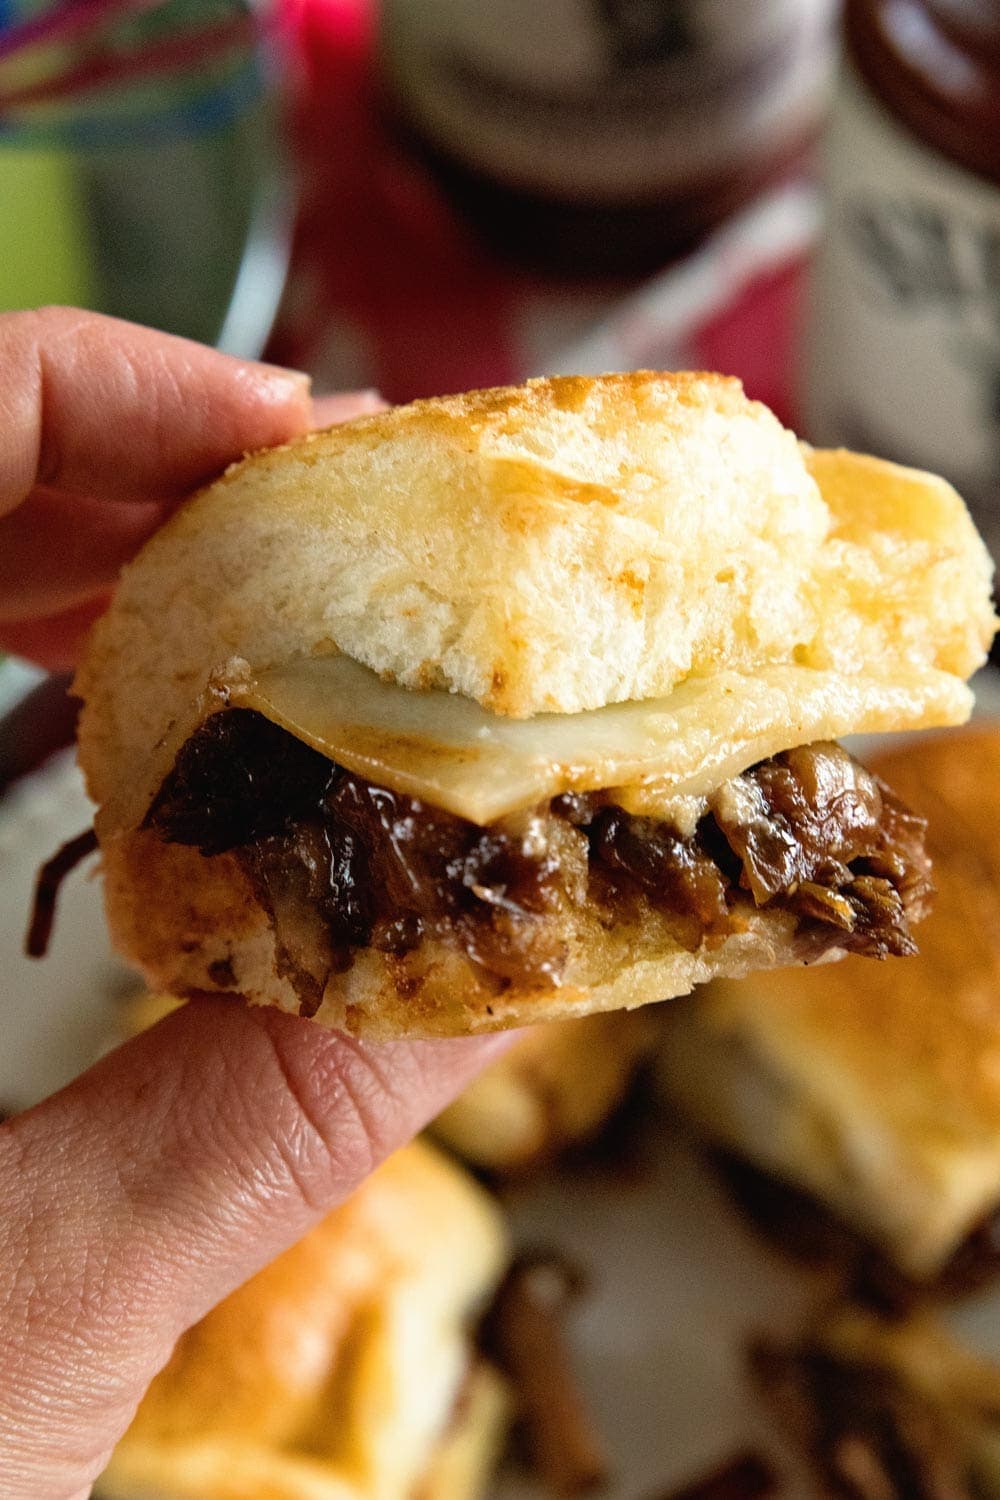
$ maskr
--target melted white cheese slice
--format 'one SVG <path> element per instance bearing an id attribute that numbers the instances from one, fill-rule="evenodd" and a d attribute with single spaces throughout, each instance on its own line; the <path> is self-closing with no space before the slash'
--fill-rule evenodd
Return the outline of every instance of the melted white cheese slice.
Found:
<path id="1" fill-rule="evenodd" d="M 521 721 L 496 716 L 471 700 L 441 691 L 414 691 L 386 683 L 347 656 L 302 659 L 239 677 L 225 691 L 229 705 L 253 709 L 354 773 L 483 825 L 567 791 L 612 790 L 614 799 L 634 811 L 652 813 L 677 797 L 701 796 L 754 763 L 796 745 L 843 735 L 959 722 L 968 716 L 972 700 L 968 688 L 951 674 L 926 670 L 848 675 L 793 665 L 766 666 L 750 676 L 727 671 L 688 680 L 666 698 L 618 704 L 574 715 L 545 714 Z"/>

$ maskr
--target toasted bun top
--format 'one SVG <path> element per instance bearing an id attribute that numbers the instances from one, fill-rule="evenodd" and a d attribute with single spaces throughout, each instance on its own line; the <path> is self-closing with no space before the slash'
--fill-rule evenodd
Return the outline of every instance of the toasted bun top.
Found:
<path id="1" fill-rule="evenodd" d="M 845 1132 L 891 1139 L 899 1160 L 938 1183 L 937 1194 L 973 1217 L 996 1200 L 1000 1179 L 1000 724 L 924 737 L 871 760 L 901 797 L 929 819 L 928 840 L 937 892 L 930 915 L 920 924 L 918 956 L 877 965 L 854 957 L 837 964 L 775 972 L 736 984 L 722 982 L 701 993 L 698 1002 L 707 1021 L 747 1037 L 798 1096 L 815 1101 L 826 1117 L 844 1121 Z"/>
<path id="2" fill-rule="evenodd" d="M 413 403 L 247 458 L 187 504 L 124 572 L 114 603 L 96 630 L 76 687 L 85 700 L 81 731 L 83 765 L 99 800 L 168 729 L 216 670 L 236 656 L 259 669 L 295 656 L 341 651 L 404 686 L 449 688 L 509 717 L 576 712 L 614 702 L 663 696 L 692 674 L 789 662 L 855 673 L 874 662 L 965 677 L 979 664 L 993 628 L 987 556 L 959 497 L 943 481 L 877 462 L 805 451 L 765 407 L 746 398 L 738 381 L 711 375 L 641 373 L 532 381 L 523 386 Z"/>
<path id="3" fill-rule="evenodd" d="M 492 1290 L 505 1265 L 506 1237 L 498 1206 L 461 1168 L 419 1141 L 396 1153 L 337 1211 L 181 1337 L 168 1364 L 152 1383 L 109 1471 L 141 1480 L 160 1473 L 166 1456 L 184 1473 L 186 1452 L 219 1454 L 267 1470 L 270 1455 L 283 1455 L 289 1467 L 288 1488 L 273 1493 L 295 1493 L 296 1461 L 342 1483 L 345 1495 L 412 1494 L 449 1420 L 472 1358 L 469 1320 Z M 263 1484 L 247 1493 L 272 1494 Z"/>

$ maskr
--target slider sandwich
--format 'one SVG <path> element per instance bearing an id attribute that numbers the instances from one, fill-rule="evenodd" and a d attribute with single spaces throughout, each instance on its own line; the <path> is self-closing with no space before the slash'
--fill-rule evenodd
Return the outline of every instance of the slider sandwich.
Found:
<path id="1" fill-rule="evenodd" d="M 658 1034 L 655 1012 L 648 1010 L 597 1013 L 577 1019 L 543 1023 L 525 1030 L 515 1043 L 470 1084 L 430 1125 L 432 1136 L 473 1165 L 497 1173 L 517 1172 L 549 1164 L 570 1148 L 594 1139 L 626 1098 L 642 1064 L 655 1051 Z"/>
<path id="2" fill-rule="evenodd" d="M 907 1297 L 911 1291 L 863 1252 L 866 1241 L 912 1282 L 960 1291 L 1000 1271 L 1000 775 L 1000 725 L 986 725 L 919 739 L 873 758 L 872 764 L 927 821 L 936 890 L 932 911 L 921 927 L 919 956 L 879 968 L 849 958 L 842 965 L 756 976 L 741 983 L 720 982 L 662 1012 L 664 1034 L 657 1069 L 667 1094 L 710 1141 L 748 1160 L 762 1175 L 736 1175 L 744 1202 L 778 1229 L 783 1242 L 807 1229 L 809 1254 L 852 1262 L 873 1289 Z M 825 1227 L 811 1205 L 815 1200 L 832 1216 Z M 808 1193 L 809 1199 L 783 1192 L 780 1181 Z M 850 1226 L 863 1244 L 844 1239 L 841 1225 Z"/>
<path id="3" fill-rule="evenodd" d="M 400 407 L 244 460 L 188 503 L 127 568 L 79 673 L 81 763 L 95 802 L 112 936 L 153 986 L 179 995 L 228 990 L 369 1037 L 470 1032 L 644 1004 L 715 977 L 854 952 L 877 956 L 910 952 L 928 887 L 921 823 L 831 740 L 839 734 L 962 722 L 971 709 L 966 677 L 981 663 L 993 630 L 988 557 L 959 497 L 943 480 L 849 453 L 808 451 L 730 378 L 641 373 L 547 380 Z"/>
<path id="4" fill-rule="evenodd" d="M 498 1206 L 462 1170 L 419 1142 L 392 1156 L 340 1209 L 183 1335 L 167 1365 L 154 1380 L 97 1488 L 109 1500 L 366 1500 L 471 1500 L 484 1491 L 503 1440 L 512 1404 L 504 1380 L 474 1349 L 472 1321 L 497 1287 L 509 1254 Z"/>

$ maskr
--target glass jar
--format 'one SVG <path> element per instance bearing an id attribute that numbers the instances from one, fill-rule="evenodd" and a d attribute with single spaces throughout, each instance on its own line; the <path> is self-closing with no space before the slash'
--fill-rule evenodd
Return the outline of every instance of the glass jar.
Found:
<path id="1" fill-rule="evenodd" d="M 735 6 L 731 0 L 497 0 L 471 5 L 466 0 L 383 0 L 382 59 L 390 110 L 406 139 L 421 154 L 489 245 L 533 266 L 565 272 L 634 272 L 654 268 L 692 245 L 786 168 L 810 139 L 826 96 L 834 0 L 761 0 Z"/>
<path id="2" fill-rule="evenodd" d="M 71 303 L 186 335 L 246 356 L 259 355 L 271 324 L 286 271 L 292 207 L 287 174 L 280 160 L 268 72 L 271 63 L 253 7 L 242 0 L 162 0 L 153 6 L 115 7 L 106 21 L 97 6 L 93 25 L 68 27 L 60 17 L 80 7 L 0 7 L 0 312 L 55 301 Z"/>
<path id="3" fill-rule="evenodd" d="M 827 227 L 817 265 L 808 331 L 804 408 L 805 431 L 818 444 L 844 443 L 943 473 L 965 494 L 995 556 L 1000 556 L 1000 0 L 848 0 L 845 16 L 845 60 L 826 148 Z"/>

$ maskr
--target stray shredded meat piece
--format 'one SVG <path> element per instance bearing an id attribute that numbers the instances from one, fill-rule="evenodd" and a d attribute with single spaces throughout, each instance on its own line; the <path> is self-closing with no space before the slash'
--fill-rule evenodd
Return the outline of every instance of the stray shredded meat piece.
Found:
<path id="1" fill-rule="evenodd" d="M 670 1491 L 664 1500 L 762 1500 L 776 1493 L 779 1483 L 777 1474 L 767 1460 L 758 1454 L 749 1451 L 728 1461 L 701 1478 L 679 1489 Z"/>
<path id="2" fill-rule="evenodd" d="M 98 848 L 95 831 L 91 827 L 66 843 L 40 868 L 36 881 L 31 916 L 24 949 L 29 957 L 42 958 L 47 952 L 52 932 L 58 895 L 63 881 L 81 861 Z"/>
<path id="3" fill-rule="evenodd" d="M 486 1353 L 506 1373 L 514 1387 L 533 1463 L 548 1491 L 558 1496 L 572 1496 L 589 1492 L 604 1483 L 608 1476 L 607 1460 L 573 1374 L 562 1326 L 567 1307 L 582 1288 L 580 1273 L 554 1253 L 540 1252 L 519 1257 L 505 1276 L 482 1328 L 482 1340 Z"/>
<path id="4" fill-rule="evenodd" d="M 789 1348 L 764 1340 L 750 1350 L 751 1368 L 763 1393 L 768 1397 L 791 1437 L 812 1465 L 823 1494 L 854 1500 L 974 1500 L 954 1435 L 933 1404 L 905 1384 L 889 1369 L 873 1364 L 853 1362 L 808 1338 Z"/>

